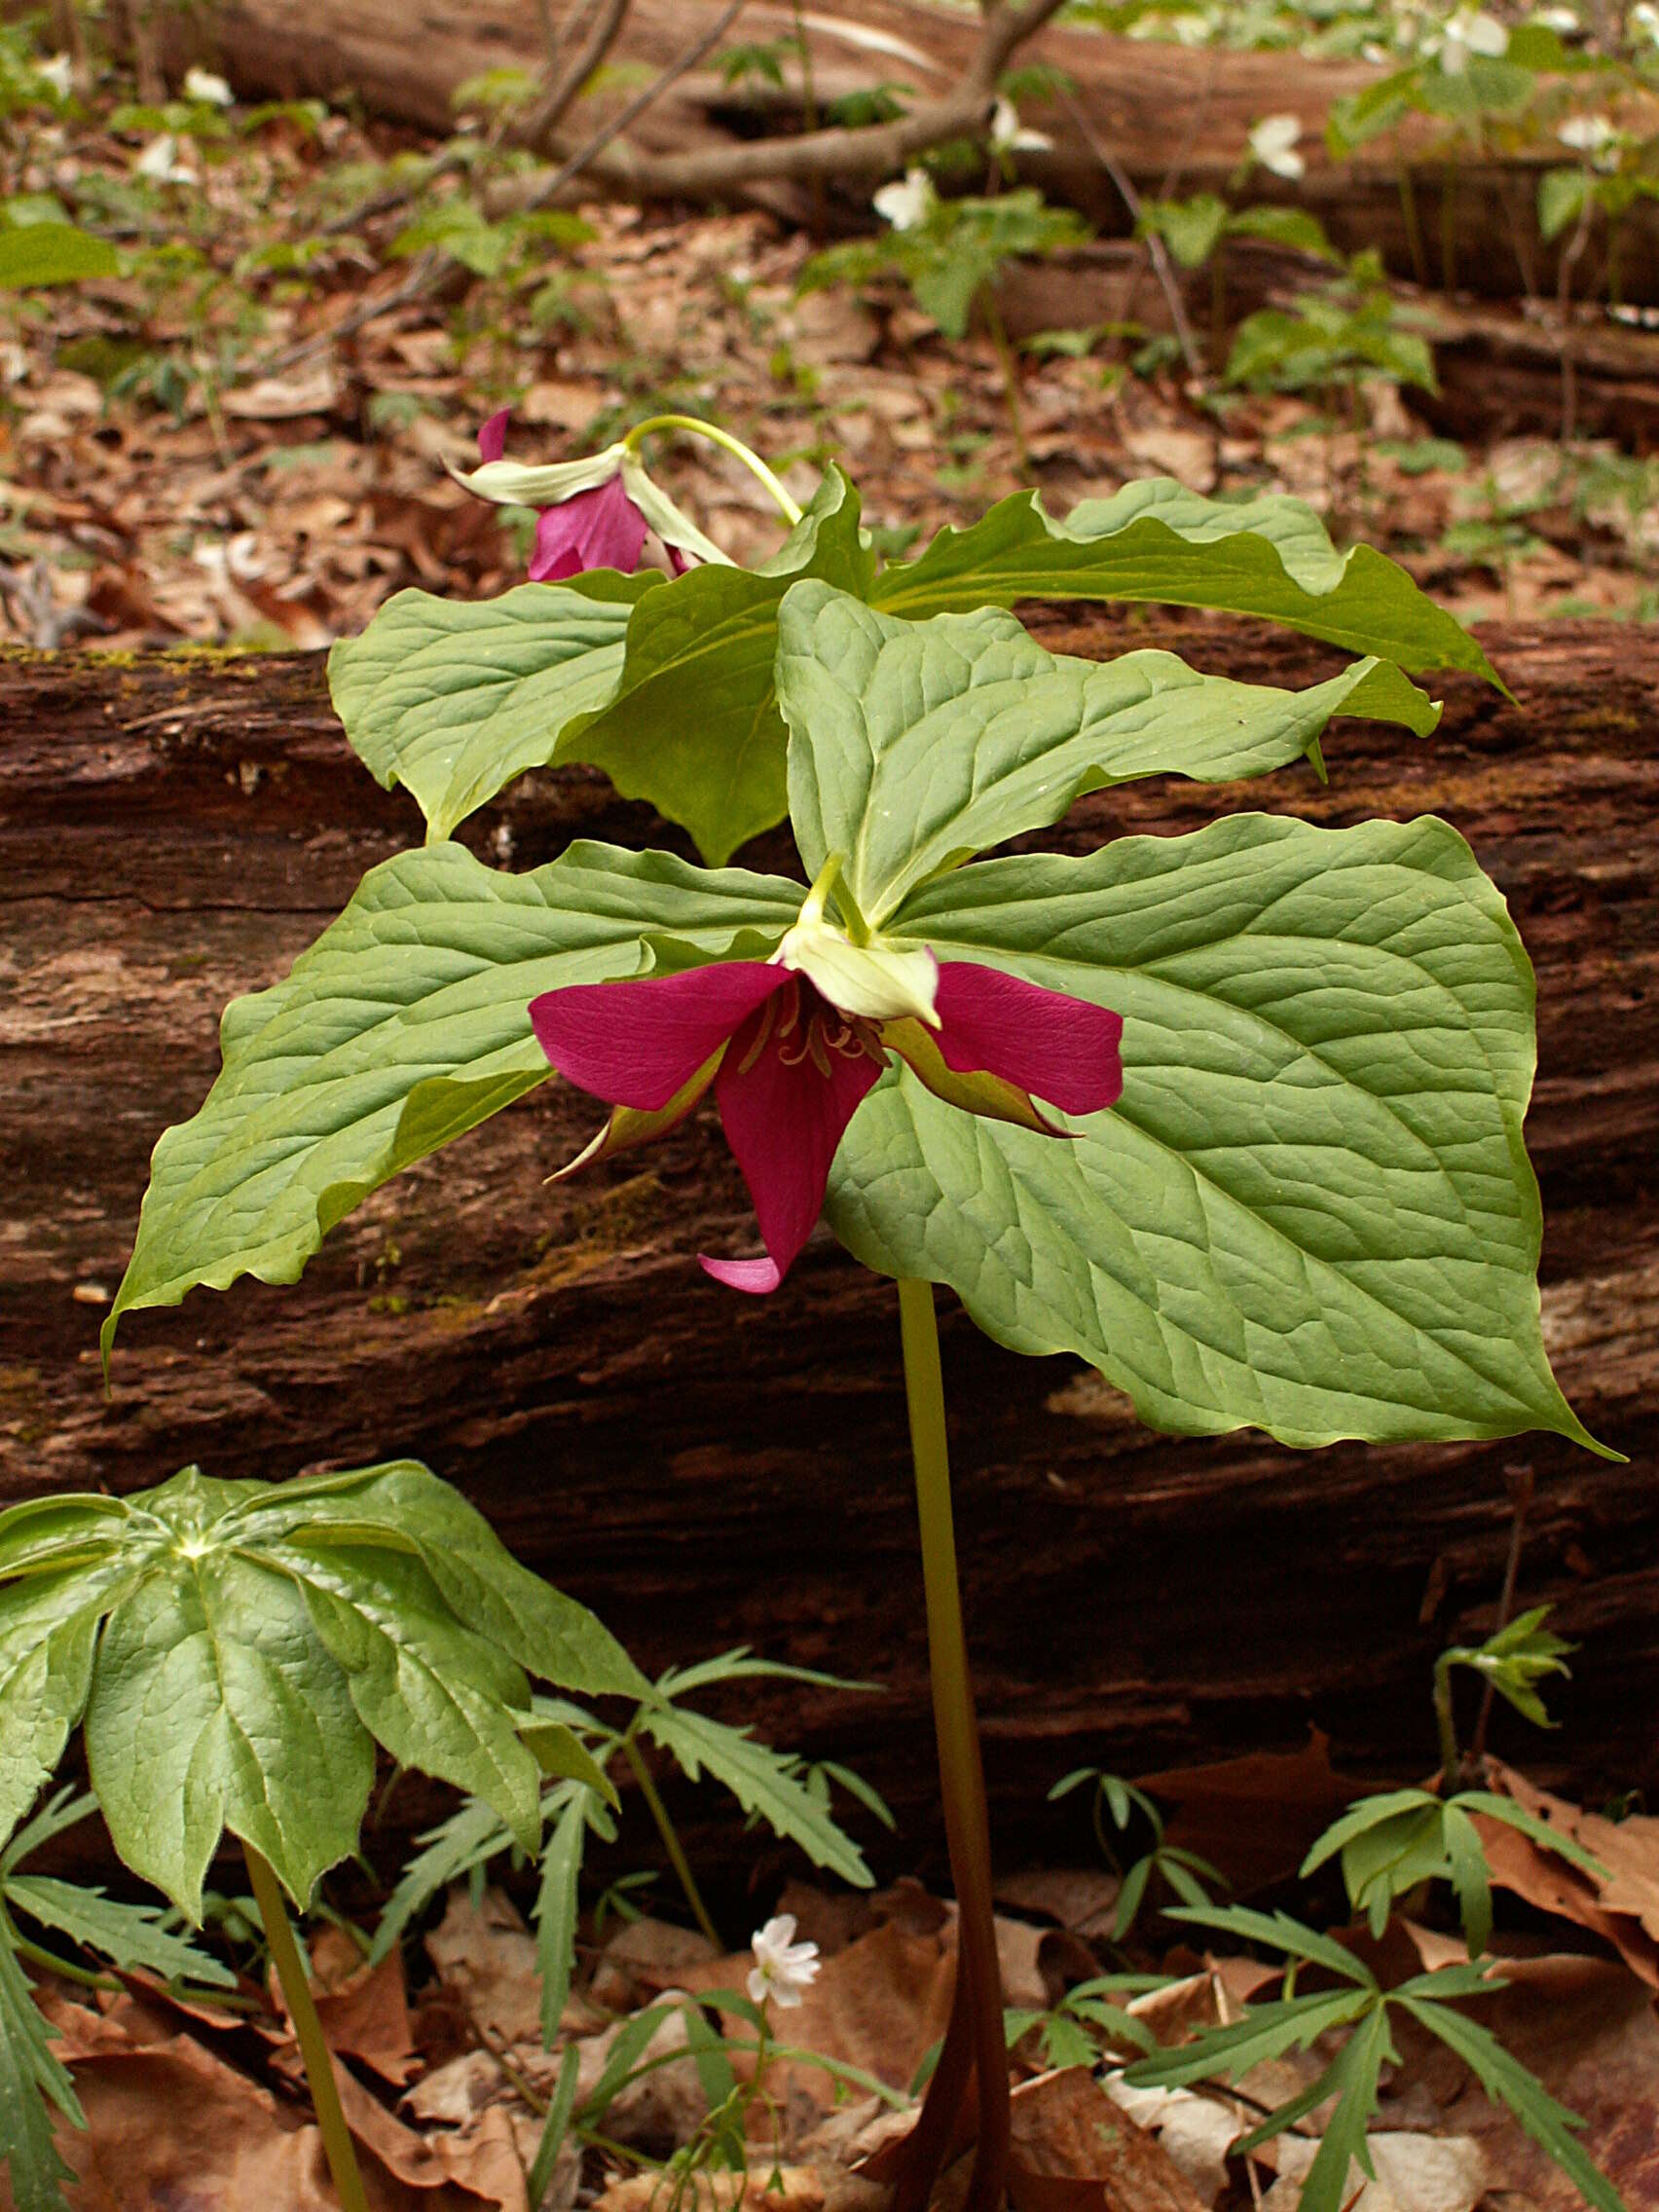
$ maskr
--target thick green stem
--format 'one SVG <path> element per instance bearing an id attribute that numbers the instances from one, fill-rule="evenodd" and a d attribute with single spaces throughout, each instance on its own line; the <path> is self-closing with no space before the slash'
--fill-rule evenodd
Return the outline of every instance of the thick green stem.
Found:
<path id="1" fill-rule="evenodd" d="M 297 2037 L 330 2172 L 344 2212 L 368 2212 L 366 2195 L 339 2096 L 330 2051 L 310 1990 L 308 1978 L 294 1938 L 276 1876 L 269 1862 L 244 1838 L 243 1851 L 255 1898 L 293 2028 Z"/>
<path id="2" fill-rule="evenodd" d="M 677 1832 L 656 1789 L 633 1736 L 629 1734 L 622 1739 L 623 1753 L 648 1807 L 694 1919 L 703 1935 L 720 1951 L 724 1948 L 702 1898 Z"/>
<path id="3" fill-rule="evenodd" d="M 934 1708 L 944 1820 L 958 1908 L 959 1985 L 964 1994 L 977 2092 L 978 2141 L 965 2212 L 998 2212 L 1005 2194 L 1010 2134 L 1009 2082 L 1000 1975 L 994 1925 L 988 1816 L 958 1584 L 940 1351 L 931 1283 L 902 1278 L 899 1285 L 903 1351 L 917 1493 Z"/>
<path id="4" fill-rule="evenodd" d="M 654 430 L 678 430 L 706 439 L 733 456 L 763 485 L 792 528 L 801 520 L 802 510 L 763 460 L 734 435 L 698 418 L 678 414 L 663 414 L 635 425 L 622 441 L 633 451 Z"/>

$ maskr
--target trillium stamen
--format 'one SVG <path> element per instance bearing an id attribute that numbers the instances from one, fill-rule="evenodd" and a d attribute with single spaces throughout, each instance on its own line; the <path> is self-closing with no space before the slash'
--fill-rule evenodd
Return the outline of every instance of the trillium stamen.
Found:
<path id="1" fill-rule="evenodd" d="M 535 1032 L 553 1068 L 612 1107 L 606 1128 L 563 1172 L 670 1132 L 712 1091 L 726 1137 L 753 1198 L 766 1258 L 752 1261 L 701 1260 L 706 1271 L 730 1286 L 757 1293 L 777 1288 L 821 1213 L 833 1156 L 855 1112 L 894 1060 L 903 1061 L 925 1087 L 957 1108 L 1062 1139 L 1070 1134 L 1037 1100 L 1064 1114 L 1089 1114 L 1114 1106 L 1122 1090 L 1121 1015 L 976 962 L 940 962 L 930 947 L 879 942 L 856 944 L 825 915 L 833 861 L 804 901 L 799 919 L 769 961 L 733 960 L 668 975 L 571 987 L 543 994 L 530 1008 Z"/>

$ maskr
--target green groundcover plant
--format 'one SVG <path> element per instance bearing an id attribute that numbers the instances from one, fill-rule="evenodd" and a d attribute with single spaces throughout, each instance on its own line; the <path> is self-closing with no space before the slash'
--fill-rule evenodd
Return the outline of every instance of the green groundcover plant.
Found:
<path id="1" fill-rule="evenodd" d="M 1158 1427 L 1198 1436 L 1252 1424 L 1287 1444 L 1500 1437 L 1541 1427 L 1600 1451 L 1560 1392 L 1542 1347 L 1535 1275 L 1542 1223 L 1521 1129 L 1534 1064 L 1531 970 L 1502 900 L 1455 828 L 1434 818 L 1328 830 L 1264 812 L 1226 813 L 1191 836 L 1121 838 L 1079 857 L 995 851 L 1059 822 L 1079 794 L 1152 774 L 1224 783 L 1311 765 L 1333 716 L 1386 719 L 1428 741 L 1439 711 L 1410 676 L 1436 667 L 1494 676 L 1476 643 L 1379 554 L 1336 551 L 1309 509 L 1285 498 L 1211 503 L 1165 480 L 1133 485 L 1058 522 L 1022 493 L 907 561 L 877 565 L 849 478 L 831 466 L 803 512 L 759 458 L 711 430 L 777 498 L 789 535 L 757 569 L 734 567 L 651 482 L 648 437 L 706 427 L 676 417 L 642 424 L 600 456 L 539 468 L 507 459 L 504 423 L 487 424 L 475 492 L 539 513 L 535 580 L 479 606 L 405 591 L 332 656 L 332 690 L 350 740 L 382 782 L 407 788 L 426 818 L 427 841 L 376 867 L 283 981 L 226 1010 L 222 1072 L 198 1115 L 160 1139 L 132 1257 L 103 1331 L 106 1358 L 125 1316 L 242 1276 L 292 1281 L 332 1226 L 379 1185 L 558 1074 L 596 1098 L 594 1157 L 651 1140 L 712 1093 L 756 1206 L 760 1252 L 707 1256 L 707 1272 L 741 1292 L 775 1295 L 820 1215 L 856 1259 L 899 1283 L 946 1832 L 962 1919 L 956 2005 L 896 2191 L 899 2212 L 923 2205 L 973 2083 L 979 2120 L 971 2212 L 1001 2203 L 1008 2152 L 1007 2083 L 983 1785 L 956 1578 L 934 1285 L 949 1286 L 987 1334 L 1018 1351 L 1080 1353 Z M 1097 662 L 1046 650 L 1010 610 L 1024 599 L 1161 601 L 1272 617 L 1353 655 L 1341 673 L 1297 692 L 1213 678 L 1160 650 Z M 483 866 L 452 833 L 531 767 L 585 760 L 689 830 L 707 865 L 585 841 L 523 875 Z M 728 866 L 746 838 L 788 818 L 799 875 Z M 639 568 L 651 535 L 673 574 Z"/>

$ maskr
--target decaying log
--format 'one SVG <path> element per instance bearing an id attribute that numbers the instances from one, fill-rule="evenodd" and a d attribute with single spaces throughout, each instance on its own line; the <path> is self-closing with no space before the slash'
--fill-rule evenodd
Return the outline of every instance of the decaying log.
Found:
<path id="1" fill-rule="evenodd" d="M 1393 295 L 1432 349 L 1439 389 L 1431 394 L 1412 387 L 1407 394 L 1412 410 L 1443 433 L 1488 444 L 1515 435 L 1560 436 L 1564 420 L 1564 356 L 1574 374 L 1573 435 L 1611 439 L 1639 452 L 1659 446 L 1659 342 L 1652 333 L 1623 325 L 1602 311 L 1582 308 L 1564 331 L 1553 308 L 1534 312 L 1524 303 L 1451 301 L 1397 280 Z M 1013 265 L 1000 279 L 999 302 L 1005 325 L 1016 342 L 1048 330 L 1124 325 L 1163 333 L 1174 327 L 1166 301 L 1138 242 L 1099 240 L 1052 260 Z M 1173 271 L 1210 371 L 1223 372 L 1234 336 L 1246 316 L 1265 307 L 1286 308 L 1329 279 L 1334 272 L 1314 258 L 1257 240 L 1234 238 L 1221 247 L 1222 270 Z"/>
<path id="2" fill-rule="evenodd" d="M 178 1312 L 129 1317 L 103 1400 L 95 1330 L 129 1250 L 152 1144 L 163 1125 L 195 1110 L 217 1068 L 216 1015 L 227 997 L 272 981 L 345 902 L 362 870 L 417 835 L 415 811 L 357 767 L 328 711 L 318 658 L 10 656 L 0 659 L 0 875 L 6 905 L 0 1140 L 9 1204 L 0 1259 L 0 1498 L 90 1484 L 129 1491 L 197 1458 L 219 1475 L 269 1475 L 414 1452 L 465 1487 L 521 1555 L 594 1604 L 650 1665 L 735 1643 L 887 1683 L 882 1701 L 765 1687 L 741 1710 L 787 1741 L 852 1761 L 890 1794 L 909 1831 L 889 1863 L 911 1863 L 933 1836 L 923 1637 L 893 1294 L 821 1235 L 780 1298 L 751 1303 L 710 1286 L 691 1254 L 748 1244 L 742 1188 L 709 1127 L 554 1190 L 541 1178 L 590 1133 L 591 1106 L 555 1084 L 377 1196 L 334 1234 L 298 1286 L 196 1293 Z M 1329 737 L 1330 789 L 1292 775 L 1232 793 L 1147 783 L 1084 801 L 1057 837 L 1074 849 L 1113 832 L 1184 830 L 1230 803 L 1277 805 L 1325 823 L 1435 810 L 1460 826 L 1507 894 L 1540 974 L 1541 1072 L 1528 1131 L 1546 1201 L 1546 1334 L 1564 1384 L 1593 1428 L 1631 1456 L 1610 1465 L 1544 1437 L 1494 1445 L 1292 1454 L 1250 1434 L 1198 1444 L 1155 1437 L 1080 1363 L 1004 1354 L 942 1302 L 963 1557 L 998 1821 L 1016 1855 L 1041 1847 L 1047 1783 L 1083 1758 L 1128 1770 L 1333 1731 L 1344 1764 L 1409 1776 L 1433 1763 L 1426 1669 L 1441 1641 L 1490 1623 L 1507 1532 L 1503 1468 L 1527 1462 L 1538 1480 L 1520 1589 L 1582 1643 L 1558 1735 L 1526 1741 L 1538 1771 L 1589 1791 L 1659 1783 L 1659 665 L 1640 630 L 1567 622 L 1487 634 L 1519 704 L 1456 680 L 1432 741 L 1346 723 Z M 577 833 L 674 841 L 588 771 L 535 775 L 467 830 L 481 854 L 536 866 Z M 1321 648 L 1256 628 L 1088 613 L 1046 617 L 1046 635 L 1078 650 L 1165 643 L 1215 671 L 1301 683 L 1325 673 Z"/>
<path id="3" fill-rule="evenodd" d="M 1022 171 L 1057 201 L 1078 206 L 1108 233 L 1130 228 L 1122 196 L 1098 158 L 1103 145 L 1142 194 L 1234 193 L 1251 127 L 1269 113 L 1295 112 L 1305 123 L 1306 178 L 1289 188 L 1258 168 L 1249 196 L 1310 207 L 1345 251 L 1376 244 L 1396 274 L 1492 295 L 1554 295 L 1557 250 L 1537 240 L 1536 177 L 1564 157 L 1547 132 L 1528 153 L 1502 157 L 1450 144 L 1439 123 L 1416 117 L 1336 164 L 1327 157 L 1320 132 L 1331 103 L 1373 83 L 1380 72 L 1367 62 L 1312 61 L 1290 54 L 1195 51 L 1051 23 L 1015 58 L 1051 64 L 1071 78 L 1087 130 L 1064 101 L 1030 111 L 1054 142 L 1051 152 L 1022 158 Z M 513 65 L 538 72 L 546 58 L 538 0 L 422 1 L 415 36 L 408 0 L 223 0 L 209 13 L 173 9 L 166 25 L 172 65 L 210 56 L 246 94 L 329 94 L 349 87 L 371 111 L 444 132 L 453 127 L 453 90 L 486 69 Z M 709 65 L 682 78 L 630 131 L 631 149 L 590 169 L 589 183 L 664 199 L 730 202 L 744 194 L 731 161 L 777 118 L 775 97 L 755 99 Z M 908 86 L 915 100 L 938 98 L 964 76 L 977 36 L 972 16 L 923 0 L 864 0 L 807 12 L 816 101 L 886 82 Z M 611 59 L 658 71 L 715 20 L 719 0 L 635 0 Z M 1659 301 L 1659 206 L 1640 201 L 1624 220 L 1620 245 L 1621 296 L 1636 303 Z M 796 16 L 786 0 L 751 0 L 731 38 L 756 44 L 793 41 Z M 761 203 L 822 219 L 825 199 L 786 181 L 754 188 Z M 1585 298 L 1605 290 L 1605 240 L 1597 233 L 1576 268 L 1575 289 Z M 842 211 L 867 216 L 868 178 L 859 178 Z M 585 135 L 594 111 L 587 102 L 567 119 L 572 139 Z M 562 28 L 578 15 L 572 0 L 552 8 Z"/>

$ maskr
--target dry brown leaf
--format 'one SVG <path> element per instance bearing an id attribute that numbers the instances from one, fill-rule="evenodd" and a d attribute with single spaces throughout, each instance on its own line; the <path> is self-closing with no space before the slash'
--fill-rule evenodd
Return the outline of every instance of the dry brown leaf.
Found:
<path id="1" fill-rule="evenodd" d="M 310 415 L 331 413 L 340 399 L 339 382 L 332 367 L 323 360 L 288 376 L 264 379 L 225 392 L 220 404 L 225 415 L 243 420 L 288 420 Z"/>
<path id="2" fill-rule="evenodd" d="M 310 1948 L 316 2009 L 330 2047 L 338 2057 L 358 2057 L 383 2080 L 399 2088 L 409 2082 L 421 2063 L 413 2042 L 401 1954 L 395 1949 L 374 1967 L 367 1966 L 355 1941 L 345 1930 L 327 1925 L 311 1937 Z M 280 1985 L 273 1975 L 271 1995 L 281 2006 Z"/>
<path id="3" fill-rule="evenodd" d="M 303 2116 L 192 2036 L 169 2032 L 165 2008 L 125 1996 L 101 2013 L 47 1996 L 42 2007 L 61 2034 L 58 2052 L 71 2067 L 89 2129 L 59 2128 L 57 2145 L 79 2178 L 74 2212 L 217 2212 L 220 2206 L 257 2206 L 260 2212 L 338 2212 L 318 2131 Z M 387 2114 L 346 2069 L 336 2068 L 343 2103 L 359 2150 L 370 2212 L 527 2212 L 522 2168 L 499 2115 L 476 2140 L 428 2143 Z M 13 2212 L 11 2196 L 0 2179 L 0 2212 Z"/>
<path id="4" fill-rule="evenodd" d="M 1041 1869 L 999 1877 L 996 1886 L 996 1900 L 1019 1912 L 1046 1914 L 1061 1928 L 1086 1936 L 1109 1936 L 1115 1920 L 1121 1879 L 1101 1868 Z"/>
<path id="5" fill-rule="evenodd" d="M 1488 2190 L 1489 2164 L 1480 2143 L 1471 2136 L 1380 2131 L 1370 2133 L 1366 2144 L 1376 2171 L 1369 2179 L 1351 2158 L 1341 2195 L 1346 2212 L 1471 2212 Z M 1318 2142 L 1288 2132 L 1274 2140 L 1278 2177 L 1263 2200 L 1263 2212 L 1297 2212 L 1304 2181 L 1318 2152 Z"/>
<path id="6" fill-rule="evenodd" d="M 1015 2212 L 1208 2212 L 1205 2203 L 1164 2149 L 1108 2095 L 1087 2067 L 1076 2067 L 1045 2075 L 1016 2087 L 1012 2096 L 1009 2195 Z"/>
<path id="7" fill-rule="evenodd" d="M 1294 1874 L 1315 1837 L 1353 1798 L 1379 1786 L 1341 1776 L 1329 1763 L 1329 1737 L 1312 1727 L 1307 1745 L 1295 1754 L 1261 1753 L 1186 1769 L 1167 1770 L 1136 1778 L 1141 1788 L 1178 1808 L 1166 1826 L 1166 1840 L 1217 1863 L 1236 1890 L 1247 1892 Z"/>
<path id="8" fill-rule="evenodd" d="M 1591 1876 L 1501 1822 L 1476 1817 L 1494 1885 L 1521 1896 L 1537 1908 L 1561 1915 L 1607 1941 L 1649 1989 L 1659 1989 L 1659 1818 L 1636 1815 L 1616 1824 L 1539 1788 L 1500 1761 L 1488 1760 L 1488 1786 L 1581 1845 L 1607 1869 L 1605 1878 Z"/>
<path id="9" fill-rule="evenodd" d="M 1622 2194 L 1632 2212 L 1646 2212 L 1659 2202 L 1659 2024 L 1649 1991 L 1619 1965 L 1575 1954 L 1500 1961 L 1508 1986 L 1467 2008 L 1553 2095 L 1583 2120 L 1582 2146 Z M 1391 2087 L 1396 2096 L 1416 2083 L 1429 2089 L 1439 2113 L 1441 2132 L 1474 2137 L 1488 2158 L 1491 2189 L 1532 2212 L 1583 2212 L 1578 2192 L 1507 2113 L 1490 2104 L 1470 2072 L 1445 2046 L 1400 2021 L 1403 2067 Z"/>
<path id="10" fill-rule="evenodd" d="M 592 2002 L 608 2013 L 636 2009 L 670 1989 L 688 1987 L 692 1974 L 700 1972 L 719 1957 L 717 1947 L 698 1931 L 685 1929 L 647 1916 L 621 1924 L 606 1943 L 591 1984 Z M 741 1982 L 742 1972 L 735 1972 L 732 1985 Z M 745 1960 L 743 1973 L 753 1962 Z"/>
<path id="11" fill-rule="evenodd" d="M 474 1907 L 464 1888 L 454 1889 L 442 1923 L 425 1937 L 425 1949 L 444 1985 L 456 1997 L 477 2028 L 506 2045 L 540 2044 L 540 2001 L 535 1943 L 514 1906 L 498 1890 L 488 1890 L 482 1907 Z"/>

